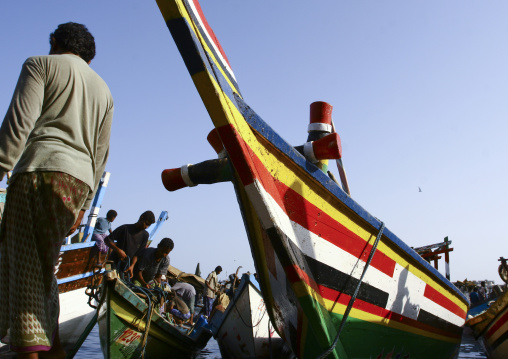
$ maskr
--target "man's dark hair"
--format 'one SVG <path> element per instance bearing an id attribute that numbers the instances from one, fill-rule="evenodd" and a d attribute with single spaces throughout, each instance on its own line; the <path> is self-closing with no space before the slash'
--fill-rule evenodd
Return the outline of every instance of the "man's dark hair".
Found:
<path id="1" fill-rule="evenodd" d="M 155 223 L 155 217 L 153 212 L 151 211 L 147 211 L 140 215 L 139 221 L 140 220 L 142 220 L 146 223 L 150 225 L 154 223 Z"/>
<path id="2" fill-rule="evenodd" d="M 159 242 L 158 247 L 161 248 L 167 248 L 171 250 L 173 250 L 174 246 L 174 243 L 172 239 L 170 238 L 164 238 Z"/>
<path id="3" fill-rule="evenodd" d="M 221 266 L 217 266 L 215 269 L 215 272 L 222 272 L 222 267 Z"/>
<path id="4" fill-rule="evenodd" d="M 63 50 L 70 52 L 79 56 L 88 63 L 95 57 L 96 50 L 94 38 L 92 35 L 84 25 L 72 22 L 67 22 L 69 23 L 60 24 L 54 32 L 50 34 L 50 44 L 53 45 L 52 39 L 54 38 L 55 43 Z"/>
<path id="5" fill-rule="evenodd" d="M 114 210 L 109 210 L 107 213 L 106 218 L 108 219 L 112 219 L 117 217 L 117 212 Z"/>

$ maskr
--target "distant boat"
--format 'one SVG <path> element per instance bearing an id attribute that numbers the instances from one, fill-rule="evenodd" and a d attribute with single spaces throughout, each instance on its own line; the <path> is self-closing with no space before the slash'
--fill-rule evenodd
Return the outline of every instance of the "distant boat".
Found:
<path id="1" fill-rule="evenodd" d="M 304 157 L 280 136 L 248 106 L 241 95 L 234 74 L 223 50 L 207 21 L 197 0 L 157 0 L 159 7 L 217 131 L 234 171 L 234 185 L 247 232 L 261 288 L 269 316 L 277 331 L 299 358 L 375 358 L 390 356 L 402 358 L 452 358 L 458 352 L 469 301 L 456 287 L 389 230 L 385 228 L 384 223 L 367 212 L 318 167 Z M 182 183 L 189 185 L 189 173 L 183 170 Z M 239 41 L 248 50 L 249 44 Z"/>
<path id="2" fill-rule="evenodd" d="M 295 358 L 290 349 L 272 327 L 258 284 L 253 275 L 244 274 L 238 287 L 235 291 L 234 296 L 224 312 L 216 309 L 210 318 L 210 324 L 213 335 L 218 343 L 222 359 L 272 358 Z"/>

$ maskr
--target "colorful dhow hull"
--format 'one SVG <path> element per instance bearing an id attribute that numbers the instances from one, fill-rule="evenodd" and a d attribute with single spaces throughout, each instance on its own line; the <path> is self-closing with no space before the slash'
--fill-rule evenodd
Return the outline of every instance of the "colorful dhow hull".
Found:
<path id="1" fill-rule="evenodd" d="M 508 291 L 505 291 L 487 310 L 474 317 L 467 320 L 466 324 L 472 328 L 476 338 L 482 341 L 491 359 L 503 359 L 508 358 Z"/>
<path id="2" fill-rule="evenodd" d="M 268 312 L 278 332 L 299 358 L 317 358 L 329 349 L 334 357 L 347 358 L 450 358 L 458 350 L 469 301 L 464 295 L 409 247 L 347 195 L 317 167 L 309 162 L 277 134 L 244 102 L 227 58 L 204 16 L 197 0 L 157 0 L 158 5 L 219 135 L 235 171 L 236 178 L 234 182 Z"/>
<path id="3" fill-rule="evenodd" d="M 121 280 L 117 278 L 116 271 L 107 270 L 104 275 L 102 298 L 98 310 L 98 322 L 101 348 L 105 359 L 116 358 L 188 358 L 201 349 L 205 347 L 212 334 L 208 328 L 203 326 L 194 330 L 172 324 L 160 315 L 155 302 L 148 303 L 137 294 L 127 287 Z"/>

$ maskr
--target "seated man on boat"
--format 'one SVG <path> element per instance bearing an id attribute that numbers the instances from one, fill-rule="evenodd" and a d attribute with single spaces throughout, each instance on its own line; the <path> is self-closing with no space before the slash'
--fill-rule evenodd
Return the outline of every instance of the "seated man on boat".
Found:
<path id="1" fill-rule="evenodd" d="M 105 244 L 104 240 L 108 235 L 112 233 L 111 227 L 111 223 L 115 220 L 117 216 L 117 212 L 114 210 L 108 210 L 106 217 L 99 217 L 96 222 L 91 240 L 96 242 L 96 246 L 98 250 L 102 253 L 106 253 L 109 251 L 109 247 Z"/>
<path id="2" fill-rule="evenodd" d="M 172 292 L 182 299 L 188 307 L 190 311 L 190 323 L 193 323 L 193 321 L 195 310 L 195 304 L 196 290 L 191 284 L 182 282 L 178 282 L 173 278 L 168 280 L 168 282 L 171 287 Z"/>
<path id="3" fill-rule="evenodd" d="M 149 282 L 155 281 L 155 285 L 160 286 L 161 284 L 161 277 L 167 273 L 169 264 L 170 262 L 168 256 L 174 247 L 174 243 L 172 239 L 168 238 L 163 238 L 158 245 L 157 248 L 145 248 L 140 251 L 138 255 L 134 256 L 131 266 L 127 270 L 133 277 L 135 285 L 150 288 Z"/>
<path id="4" fill-rule="evenodd" d="M 170 313 L 177 324 L 181 324 L 182 322 L 186 322 L 190 319 L 192 315 L 189 308 L 182 298 L 180 298 L 175 292 L 174 298 L 170 299 L 167 308 L 168 308 L 167 313 Z"/>
<path id="5" fill-rule="evenodd" d="M 118 266 L 122 261 L 131 260 L 134 256 L 139 254 L 139 251 L 147 247 L 149 235 L 146 229 L 155 222 L 155 217 L 152 211 L 146 211 L 141 215 L 136 223 L 123 225 L 117 228 L 104 240 L 107 246 L 113 250 L 113 251 L 109 259 L 115 262 L 115 268 L 118 268 Z M 129 267 L 130 264 L 124 267 Z"/>

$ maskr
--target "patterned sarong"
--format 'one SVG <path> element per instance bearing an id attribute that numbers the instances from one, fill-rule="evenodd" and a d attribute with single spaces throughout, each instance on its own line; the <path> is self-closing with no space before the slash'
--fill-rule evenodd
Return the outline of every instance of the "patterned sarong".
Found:
<path id="1" fill-rule="evenodd" d="M 58 324 L 59 308 L 58 287 L 54 270 L 64 238 L 74 223 L 85 201 L 90 189 L 86 184 L 67 174 L 58 172 L 34 172 L 17 174 L 12 178 L 8 190 L 5 208 L 0 231 L 0 338 L 4 338 L 9 328 L 11 349 L 20 352 L 46 351 L 51 348 Z"/>
<path id="2" fill-rule="evenodd" d="M 106 245 L 104 239 L 109 235 L 106 233 L 98 234 L 94 233 L 92 236 L 91 241 L 95 241 L 97 249 L 102 253 L 108 253 L 109 249 L 110 248 Z"/>

